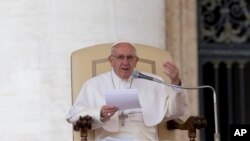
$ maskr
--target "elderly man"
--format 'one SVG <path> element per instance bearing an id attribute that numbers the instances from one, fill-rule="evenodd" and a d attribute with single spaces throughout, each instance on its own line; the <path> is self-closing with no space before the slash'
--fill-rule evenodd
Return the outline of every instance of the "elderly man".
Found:
<path id="1" fill-rule="evenodd" d="M 111 53 L 108 58 L 113 70 L 97 76 L 89 80 L 83 85 L 79 95 L 72 107 L 67 117 L 67 121 L 73 124 L 78 120 L 80 116 L 90 115 L 93 119 L 92 127 L 95 131 L 95 141 L 119 140 L 123 141 L 127 140 L 136 141 L 158 141 L 157 125 L 164 119 L 172 119 L 183 115 L 187 108 L 186 94 L 183 90 L 156 83 L 148 80 L 137 78 L 133 78 L 132 74 L 139 59 L 136 53 L 136 49 L 133 44 L 126 42 L 120 42 L 113 45 L 111 49 Z M 118 107 L 111 105 L 106 105 L 105 94 L 112 89 L 138 89 L 138 96 L 141 108 L 124 110 L 125 116 L 120 115 L 121 112 Z M 177 85 L 181 85 L 181 81 L 179 77 L 179 72 L 177 68 L 173 63 L 167 61 L 163 63 L 163 69 L 166 75 L 171 79 L 171 83 Z M 159 76 L 148 73 L 146 74 L 162 80 Z"/>

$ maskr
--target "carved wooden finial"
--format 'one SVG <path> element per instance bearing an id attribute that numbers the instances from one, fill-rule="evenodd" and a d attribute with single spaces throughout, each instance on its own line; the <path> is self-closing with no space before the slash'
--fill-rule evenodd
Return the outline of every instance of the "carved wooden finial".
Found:
<path id="1" fill-rule="evenodd" d="M 196 129 L 201 129 L 206 127 L 207 125 L 207 124 L 206 120 L 204 116 L 190 116 L 186 121 L 186 122 L 181 121 L 183 120 L 177 119 L 171 120 L 167 122 L 167 129 L 170 130 L 177 129 L 184 130 L 188 130 L 188 134 L 190 139 L 190 141 L 195 141 L 196 135 Z"/>
<path id="2" fill-rule="evenodd" d="M 80 117 L 79 119 L 74 126 L 74 130 L 76 131 L 80 131 L 81 137 L 81 141 L 87 141 L 87 130 L 90 130 L 92 127 L 92 118 L 90 116 L 86 116 L 84 117 Z"/>

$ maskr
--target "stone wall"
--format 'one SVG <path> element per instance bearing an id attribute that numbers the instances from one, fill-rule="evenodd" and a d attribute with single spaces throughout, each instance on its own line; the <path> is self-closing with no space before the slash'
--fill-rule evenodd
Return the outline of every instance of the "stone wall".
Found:
<path id="1" fill-rule="evenodd" d="M 0 0 L 0 11 L 0 103 L 0 131 L 1 141 L 68 141 L 72 140 L 72 127 L 65 121 L 65 117 L 71 105 L 70 70 L 70 55 L 72 51 L 95 44 L 111 42 L 118 40 L 127 40 L 139 43 L 155 46 L 164 49 L 166 45 L 164 9 L 165 10 L 164 0 L 153 1 L 147 0 L 77 0 Z"/>

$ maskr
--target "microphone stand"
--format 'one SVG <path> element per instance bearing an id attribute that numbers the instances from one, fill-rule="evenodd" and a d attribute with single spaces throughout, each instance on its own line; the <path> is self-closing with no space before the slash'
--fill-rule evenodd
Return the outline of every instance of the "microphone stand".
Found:
<path id="1" fill-rule="evenodd" d="M 207 85 L 196 87 L 186 87 L 175 85 L 170 84 L 168 83 L 155 78 L 151 78 L 151 80 L 156 82 L 161 83 L 165 85 L 167 85 L 173 87 L 185 89 L 198 89 L 205 88 L 209 88 L 213 91 L 213 95 L 214 109 L 214 114 L 215 126 L 214 141 L 220 141 L 220 134 L 218 130 L 218 115 L 217 106 L 216 93 L 215 89 L 211 86 Z"/>

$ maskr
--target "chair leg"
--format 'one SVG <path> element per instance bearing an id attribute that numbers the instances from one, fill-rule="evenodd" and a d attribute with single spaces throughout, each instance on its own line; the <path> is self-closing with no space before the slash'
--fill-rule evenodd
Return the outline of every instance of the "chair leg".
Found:
<path id="1" fill-rule="evenodd" d="M 191 125 L 188 127 L 188 135 L 190 139 L 190 141 L 195 141 L 196 135 L 196 130 L 195 126 Z"/>
<path id="2" fill-rule="evenodd" d="M 87 130 L 86 129 L 82 129 L 81 132 L 81 141 L 87 141 Z"/>
<path id="3" fill-rule="evenodd" d="M 195 138 L 190 138 L 190 141 L 195 141 Z"/>

